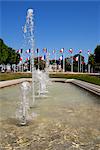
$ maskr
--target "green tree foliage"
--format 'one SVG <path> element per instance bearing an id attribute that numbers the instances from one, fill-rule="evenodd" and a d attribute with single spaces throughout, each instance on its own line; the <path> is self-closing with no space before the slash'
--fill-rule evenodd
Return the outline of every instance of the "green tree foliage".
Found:
<path id="1" fill-rule="evenodd" d="M 88 64 L 91 64 L 89 65 L 94 66 L 95 62 L 95 59 L 94 54 L 90 54 L 88 60 Z"/>
<path id="2" fill-rule="evenodd" d="M 5 65 L 9 64 L 13 65 L 11 64 L 18 64 L 20 59 L 20 55 L 18 53 L 17 54 L 15 50 L 9 47 L 4 43 L 2 39 L 0 39 L 0 64 L 5 64 Z"/>
<path id="3" fill-rule="evenodd" d="M 97 46 L 94 51 L 94 55 L 95 65 L 95 72 L 100 72 L 100 45 L 97 45 Z"/>
<path id="4" fill-rule="evenodd" d="M 81 55 L 83 54 L 75 54 L 73 57 L 73 68 L 74 72 L 78 72 L 78 66 L 80 69 L 80 65 L 81 63 L 81 70 L 82 72 L 82 67 L 83 67 L 83 73 L 85 71 L 85 67 L 84 56 Z M 79 63 L 79 67 L 78 65 Z M 81 61 L 82 62 L 80 62 L 80 61 Z M 82 65 L 83 65 L 83 66 L 82 66 Z"/>
<path id="5" fill-rule="evenodd" d="M 97 45 L 97 46 L 94 51 L 95 57 L 95 63 L 100 63 L 100 45 Z"/>
<path id="6" fill-rule="evenodd" d="M 38 66 L 40 70 L 44 70 L 46 65 L 46 63 L 43 59 L 42 61 L 40 56 L 39 58 L 39 62 L 37 56 L 34 60 L 34 66 L 37 70 L 38 69 Z M 28 70 L 30 70 L 30 63 L 31 63 L 29 59 L 28 61 L 25 62 L 28 63 Z"/>
<path id="7" fill-rule="evenodd" d="M 94 51 L 94 54 L 90 54 L 88 61 L 88 65 L 89 63 L 93 69 L 93 71 L 98 72 L 100 72 L 100 45 L 97 45 L 97 46 Z"/>

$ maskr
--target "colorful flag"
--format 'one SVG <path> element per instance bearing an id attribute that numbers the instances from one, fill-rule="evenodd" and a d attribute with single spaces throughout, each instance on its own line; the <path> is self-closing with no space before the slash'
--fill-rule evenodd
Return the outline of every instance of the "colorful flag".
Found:
<path id="1" fill-rule="evenodd" d="M 60 53 L 63 53 L 64 52 L 64 48 L 62 48 L 61 50 L 60 48 Z"/>
<path id="2" fill-rule="evenodd" d="M 44 60 L 46 60 L 46 55 L 44 55 Z"/>
<path id="3" fill-rule="evenodd" d="M 30 57 L 28 57 L 27 56 L 26 61 L 30 60 Z"/>
<path id="4" fill-rule="evenodd" d="M 20 53 L 20 49 L 16 51 L 18 52 L 16 53 Z"/>
<path id="5" fill-rule="evenodd" d="M 24 60 L 22 59 L 24 58 L 20 57 L 20 61 Z"/>
<path id="6" fill-rule="evenodd" d="M 88 55 L 90 55 L 90 50 L 88 50 Z"/>
<path id="7" fill-rule="evenodd" d="M 59 60 L 63 60 L 63 56 L 60 56 Z"/>
<path id="8" fill-rule="evenodd" d="M 23 51 L 24 50 L 20 49 L 16 51 L 19 53 L 22 53 Z"/>
<path id="9" fill-rule="evenodd" d="M 43 52 L 46 52 L 47 54 L 47 48 L 43 48 Z"/>
<path id="10" fill-rule="evenodd" d="M 40 60 L 44 60 L 44 57 L 42 56 L 41 55 Z"/>
<path id="11" fill-rule="evenodd" d="M 85 64 L 83 60 L 81 63 L 83 66 Z"/>
<path id="12" fill-rule="evenodd" d="M 82 50 L 79 50 L 79 53 L 82 53 Z"/>
<path id="13" fill-rule="evenodd" d="M 26 53 L 30 53 L 31 51 L 29 48 L 27 51 L 26 49 Z"/>
<path id="14" fill-rule="evenodd" d="M 37 48 L 36 52 L 37 50 L 37 53 L 39 53 L 39 49 Z"/>
<path id="15" fill-rule="evenodd" d="M 52 54 L 53 52 L 53 55 L 56 51 L 57 50 L 53 50 Z"/>
<path id="16" fill-rule="evenodd" d="M 21 50 L 19 49 L 18 48 L 17 53 L 21 53 Z"/>
<path id="17" fill-rule="evenodd" d="M 78 56 L 74 59 L 77 61 L 78 61 Z"/>
<path id="18" fill-rule="evenodd" d="M 72 47 L 71 49 L 70 47 L 69 52 L 72 53 L 73 51 Z"/>

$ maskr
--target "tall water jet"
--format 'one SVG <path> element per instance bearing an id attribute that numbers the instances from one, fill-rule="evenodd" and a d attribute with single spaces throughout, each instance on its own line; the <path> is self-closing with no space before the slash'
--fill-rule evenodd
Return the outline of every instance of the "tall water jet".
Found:
<path id="1" fill-rule="evenodd" d="M 27 43 L 27 45 L 31 50 L 31 62 L 30 65 L 31 63 L 32 75 L 32 102 L 31 107 L 34 105 L 35 99 L 34 84 L 34 14 L 33 9 L 28 9 L 27 11 L 26 22 L 23 29 L 24 35 L 24 37 Z"/>
<path id="2" fill-rule="evenodd" d="M 31 87 L 29 83 L 30 82 L 23 82 L 20 87 L 21 93 L 21 98 L 20 107 L 17 112 L 16 115 L 20 122 L 20 125 L 26 125 L 29 118 L 29 92 Z"/>
<path id="3" fill-rule="evenodd" d="M 43 71 L 38 70 L 37 72 L 37 76 L 39 83 L 39 91 L 38 92 L 39 96 L 45 96 L 46 93 L 48 93 L 47 88 L 47 82 L 45 74 Z"/>

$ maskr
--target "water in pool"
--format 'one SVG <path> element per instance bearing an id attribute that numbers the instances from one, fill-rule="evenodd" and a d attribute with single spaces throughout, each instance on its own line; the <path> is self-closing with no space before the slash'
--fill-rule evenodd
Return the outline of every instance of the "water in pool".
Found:
<path id="1" fill-rule="evenodd" d="M 27 126 L 19 126 L 16 117 L 16 110 L 18 109 L 20 101 L 20 90 L 19 85 L 9 87 L 0 89 L 0 128 L 1 136 L 0 140 L 1 146 L 1 150 L 8 150 L 12 149 L 17 150 L 76 150 L 74 149 L 83 150 L 100 150 L 100 97 L 95 95 L 69 83 L 59 83 L 53 82 L 52 85 L 48 89 L 47 97 L 43 98 L 36 98 L 34 108 L 31 108 L 29 113 L 32 114 L 32 113 L 37 114 L 29 122 Z M 30 97 L 31 100 L 31 94 Z"/>

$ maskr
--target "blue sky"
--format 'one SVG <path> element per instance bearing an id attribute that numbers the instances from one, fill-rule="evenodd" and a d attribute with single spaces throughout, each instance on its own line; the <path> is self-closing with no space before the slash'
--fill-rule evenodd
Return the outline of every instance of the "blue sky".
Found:
<path id="1" fill-rule="evenodd" d="M 65 55 L 66 57 L 70 55 L 68 51 L 69 47 L 74 49 L 74 54 L 78 53 L 80 48 L 81 49 L 83 50 L 83 54 L 85 57 L 87 62 L 87 50 L 90 49 L 92 53 L 97 45 L 100 44 L 100 11 L 100 2 L 98 1 L 44 1 L 0 1 L 1 10 L 0 21 L 0 36 L 8 46 L 12 47 L 15 49 L 19 49 L 23 47 L 23 43 L 24 41 L 23 36 L 22 27 L 25 23 L 27 8 L 31 8 L 35 10 L 35 48 L 38 48 L 37 47 L 42 51 L 43 48 L 46 47 L 50 53 L 53 49 L 56 49 L 58 58 L 61 54 L 59 52 L 60 48 L 65 48 Z M 50 57 L 53 58 L 53 56 Z"/>

